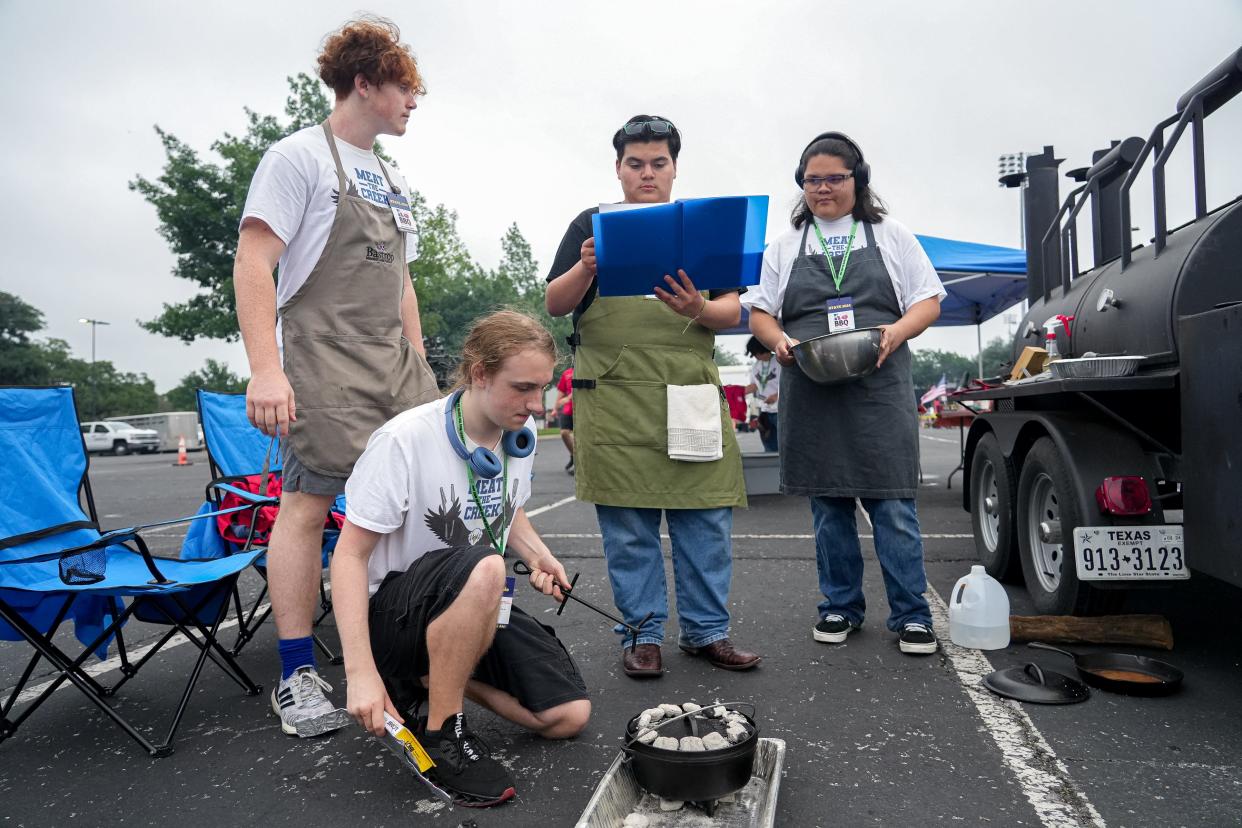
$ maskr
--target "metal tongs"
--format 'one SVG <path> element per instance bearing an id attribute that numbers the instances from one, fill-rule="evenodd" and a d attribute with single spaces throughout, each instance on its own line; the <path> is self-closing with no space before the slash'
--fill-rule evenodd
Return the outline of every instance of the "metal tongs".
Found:
<path id="1" fill-rule="evenodd" d="M 601 615 L 624 627 L 630 633 L 630 650 L 636 648 L 640 629 L 655 613 L 649 613 L 642 618 L 637 625 L 631 625 L 594 604 L 573 594 L 580 573 L 575 573 L 572 578 L 568 587 L 557 584 L 557 587 L 565 598 L 574 600 Z M 516 560 L 513 568 L 515 573 L 521 575 L 530 575 L 533 571 L 524 561 Z M 569 602 L 562 600 L 556 614 L 560 616 Z"/>

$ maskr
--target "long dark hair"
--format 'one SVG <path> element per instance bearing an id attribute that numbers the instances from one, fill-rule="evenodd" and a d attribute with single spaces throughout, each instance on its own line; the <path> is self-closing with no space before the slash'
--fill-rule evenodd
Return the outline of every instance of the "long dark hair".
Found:
<path id="1" fill-rule="evenodd" d="M 830 155 L 840 158 L 847 169 L 854 170 L 860 160 L 858 154 L 847 142 L 834 138 L 826 138 L 815 142 L 805 150 L 800 160 L 800 168 L 805 170 L 805 166 L 811 158 L 822 155 Z M 866 186 L 859 188 L 856 181 L 855 206 L 851 210 L 854 220 L 875 224 L 880 223 L 888 212 L 887 208 L 868 182 Z M 812 214 L 803 195 L 799 195 L 791 214 L 791 223 L 795 229 L 800 229 Z"/>

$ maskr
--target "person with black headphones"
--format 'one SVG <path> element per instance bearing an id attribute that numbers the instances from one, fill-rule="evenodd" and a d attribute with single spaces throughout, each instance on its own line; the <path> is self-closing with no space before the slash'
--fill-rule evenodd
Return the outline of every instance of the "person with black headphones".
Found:
<path id="1" fill-rule="evenodd" d="M 908 340 L 919 335 L 939 317 L 939 302 L 946 294 L 932 265 L 913 233 L 892 218 L 870 185 L 871 171 L 858 144 L 840 131 L 815 136 L 801 154 L 794 178 L 802 192 L 791 214 L 792 227 L 765 250 L 761 282 L 741 299 L 750 309 L 750 329 L 783 364 L 780 389 L 779 439 L 782 493 L 810 497 L 822 600 L 812 637 L 823 643 L 841 643 L 864 622 L 863 558 L 855 517 L 857 498 L 873 523 L 876 552 L 883 572 L 890 612 L 888 623 L 904 653 L 929 654 L 938 649 L 925 592 L 927 584 L 915 500 L 918 481 L 918 436 Z M 799 341 L 868 326 L 882 330 L 876 372 L 832 387 L 816 384 L 800 370 L 790 349 Z"/>
<path id="2" fill-rule="evenodd" d="M 581 673 L 555 633 L 513 604 L 514 579 L 506 576 L 505 552 L 513 551 L 530 567 L 529 584 L 544 594 L 563 601 L 559 586 L 571 586 L 563 567 L 537 535 L 522 506 L 530 496 L 536 439 L 531 417 L 542 410 L 542 394 L 552 378 L 557 352 L 551 335 L 536 320 L 515 311 L 499 311 L 477 322 L 464 342 L 456 389 L 447 397 L 401 413 L 374 433 L 346 485 L 347 517 L 332 562 L 333 599 L 344 653 L 349 712 L 369 733 L 383 735 L 386 714 L 400 721 L 407 718 L 436 765 L 427 775 L 465 804 L 490 806 L 515 795 L 511 776 L 466 725 L 463 709 L 465 697 L 546 738 L 571 738 L 586 726 L 591 708 Z M 418 712 L 426 701 L 425 724 Z"/>

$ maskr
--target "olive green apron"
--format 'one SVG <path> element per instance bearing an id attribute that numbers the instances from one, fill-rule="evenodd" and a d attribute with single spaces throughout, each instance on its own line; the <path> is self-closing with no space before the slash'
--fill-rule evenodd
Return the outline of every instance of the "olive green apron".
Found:
<path id="1" fill-rule="evenodd" d="M 294 391 L 297 419 L 290 424 L 290 444 L 301 463 L 318 474 L 347 478 L 374 430 L 402 411 L 440 396 L 433 373 L 424 358 L 403 335 L 401 313 L 402 292 L 410 287 L 405 254 L 405 234 L 397 229 L 391 210 L 360 197 L 345 173 L 327 120 L 322 124 L 336 168 L 339 185 L 336 214 L 323 251 L 303 286 L 279 309 L 282 331 L 284 371 Z M 390 187 L 396 192 L 385 165 L 380 163 Z"/>
<path id="2" fill-rule="evenodd" d="M 597 297 L 578 321 L 574 371 L 574 403 L 576 495 L 579 500 L 617 507 L 701 509 L 747 505 L 740 455 L 723 395 L 720 404 L 724 457 L 713 462 L 672 461 L 667 454 L 667 385 L 721 384 L 713 359 L 714 333 L 701 325 L 691 324 L 659 301 L 640 297 Z"/>

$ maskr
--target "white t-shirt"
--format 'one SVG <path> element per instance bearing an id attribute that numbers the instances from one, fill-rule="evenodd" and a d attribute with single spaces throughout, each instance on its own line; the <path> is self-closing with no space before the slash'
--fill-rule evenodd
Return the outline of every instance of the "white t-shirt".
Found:
<path id="1" fill-rule="evenodd" d="M 452 450 L 444 427 L 448 396 L 401 413 L 373 433 L 345 485 L 347 519 L 358 526 L 383 535 L 372 554 L 368 566 L 369 593 L 374 594 L 390 571 L 404 571 L 427 552 L 449 547 L 491 543 L 469 486 L 465 462 Z M 526 458 L 507 458 L 507 494 L 509 505 L 504 508 L 506 537 L 513 515 L 530 498 L 534 451 Z M 502 475 L 490 480 L 476 478 L 479 500 L 498 540 L 504 488 Z M 467 437 L 467 451 L 476 447 Z M 535 432 L 532 419 L 525 426 Z M 494 450 L 503 459 L 498 446 Z"/>
<path id="2" fill-rule="evenodd" d="M 889 217 L 871 227 L 883 261 L 889 273 L 899 305 L 903 314 L 915 303 L 934 296 L 942 300 L 947 294 L 930 260 L 914 235 L 901 223 Z M 760 283 L 741 296 L 741 303 L 748 308 L 756 307 L 779 319 L 791 270 L 798 253 L 804 228 L 789 229 L 769 245 L 764 254 Z M 833 256 L 839 256 L 844 252 L 853 221 L 850 215 L 831 221 L 815 219 Z M 806 254 L 822 254 L 823 250 L 813 227 L 807 234 Z M 856 232 L 852 249 L 856 251 L 867 246 L 864 226 L 860 223 Z M 848 267 L 842 292 L 848 294 Z"/>
<path id="3" fill-rule="evenodd" d="M 305 283 L 324 250 L 336 213 L 339 184 L 330 148 L 321 124 L 298 130 L 267 149 L 252 178 L 241 220 L 252 217 L 264 221 L 287 247 L 278 262 L 277 307 L 282 307 Z M 347 180 L 357 195 L 387 209 L 389 187 L 380 161 L 374 152 L 356 147 L 336 137 L 335 142 Z M 406 261 L 417 259 L 417 236 L 406 233 Z M 388 171 L 394 184 L 408 197 L 410 192 L 404 178 L 390 166 Z M 277 342 L 282 343 L 278 321 Z"/>
<path id="4" fill-rule="evenodd" d="M 750 373 L 750 383 L 756 385 L 757 389 L 754 394 L 761 412 L 777 414 L 779 403 L 767 403 L 766 398 L 779 392 L 780 365 L 773 356 L 766 362 L 755 360 Z"/>

